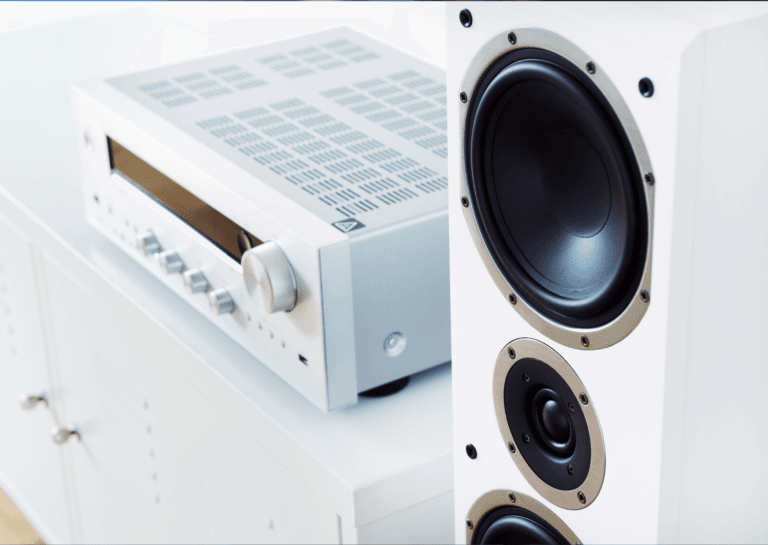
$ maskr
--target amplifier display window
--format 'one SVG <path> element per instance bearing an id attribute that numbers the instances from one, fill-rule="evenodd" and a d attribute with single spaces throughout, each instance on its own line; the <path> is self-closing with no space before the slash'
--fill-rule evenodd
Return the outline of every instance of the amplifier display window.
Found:
<path id="1" fill-rule="evenodd" d="M 244 252 L 248 249 L 258 245 L 262 242 L 238 225 L 115 141 L 107 136 L 111 168 L 177 216 L 208 239 L 233 259 L 240 263 Z"/>

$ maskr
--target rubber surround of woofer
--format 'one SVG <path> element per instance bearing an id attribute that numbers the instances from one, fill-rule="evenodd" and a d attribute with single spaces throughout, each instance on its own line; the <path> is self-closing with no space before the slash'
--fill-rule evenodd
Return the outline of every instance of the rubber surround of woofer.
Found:
<path id="1" fill-rule="evenodd" d="M 654 186 L 644 179 L 655 180 L 642 137 L 622 96 L 599 65 L 561 36 L 542 29 L 514 29 L 516 45 L 510 44 L 506 33 L 498 35 L 480 49 L 464 76 L 459 112 L 462 149 L 461 187 L 462 207 L 472 238 L 493 280 L 518 313 L 544 335 L 567 346 L 584 350 L 600 349 L 620 341 L 636 327 L 649 307 Z"/>
<path id="2" fill-rule="evenodd" d="M 497 358 L 493 379 L 493 391 L 496 416 L 506 449 L 525 478 L 543 497 L 558 507 L 572 510 L 585 508 L 596 499 L 602 486 L 605 470 L 605 450 L 603 437 L 592 399 L 574 371 L 560 355 L 545 344 L 532 339 L 518 339 L 506 345 Z"/>
<path id="3" fill-rule="evenodd" d="M 567 545 L 579 543 L 578 539 L 559 517 L 541 503 L 526 495 L 515 491 L 503 490 L 494 490 L 485 494 L 475 501 L 467 516 L 467 544 L 488 544 L 521 545 L 534 543 L 544 545 Z"/>

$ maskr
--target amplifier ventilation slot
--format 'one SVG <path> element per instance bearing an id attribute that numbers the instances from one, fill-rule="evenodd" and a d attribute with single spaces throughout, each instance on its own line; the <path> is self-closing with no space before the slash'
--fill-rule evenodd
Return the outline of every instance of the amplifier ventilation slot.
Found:
<path id="1" fill-rule="evenodd" d="M 444 85 L 413 70 L 409 70 L 385 76 L 366 80 L 354 84 L 337 87 L 320 92 L 321 96 L 391 131 L 408 140 L 417 140 L 417 144 L 443 158 L 447 156 L 447 113 L 445 106 L 446 89 Z"/>
<path id="2" fill-rule="evenodd" d="M 255 161 L 335 210 L 345 217 L 357 216 L 410 201 L 424 194 L 445 190 L 445 186 L 438 174 L 399 152 L 388 147 L 298 98 L 290 98 L 279 102 L 198 121 L 197 125 L 213 136 L 224 141 Z M 419 145 L 432 150 L 444 141 L 444 135 L 435 135 L 419 140 Z M 265 64 L 285 66 L 295 61 L 285 55 L 276 55 L 262 59 Z M 314 47 L 290 53 L 294 58 L 318 54 Z M 379 81 L 362 85 L 372 89 L 379 85 Z"/>

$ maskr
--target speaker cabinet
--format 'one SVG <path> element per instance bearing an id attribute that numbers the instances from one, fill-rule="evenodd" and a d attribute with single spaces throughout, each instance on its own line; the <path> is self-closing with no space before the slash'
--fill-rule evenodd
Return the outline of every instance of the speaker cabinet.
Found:
<path id="1" fill-rule="evenodd" d="M 760 5 L 557 5 L 529 3 L 449 5 L 447 9 L 449 72 L 450 239 L 456 508 L 456 540 L 469 543 L 498 542 L 765 542 L 768 536 L 763 514 L 768 507 L 768 478 L 764 453 L 768 448 L 766 318 L 768 151 L 768 9 Z M 543 507 L 545 512 L 503 500 L 509 493 Z"/>

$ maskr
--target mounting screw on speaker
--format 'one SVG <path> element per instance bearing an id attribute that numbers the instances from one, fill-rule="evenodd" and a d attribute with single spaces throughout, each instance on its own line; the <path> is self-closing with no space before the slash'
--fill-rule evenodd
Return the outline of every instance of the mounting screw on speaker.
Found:
<path id="1" fill-rule="evenodd" d="M 466 208 L 469 206 L 469 201 L 467 197 L 466 196 L 462 196 L 461 199 L 462 206 Z"/>
<path id="2" fill-rule="evenodd" d="M 567 470 L 570 475 L 572 475 L 574 474 L 574 470 L 573 465 L 568 464 L 570 465 L 567 466 Z"/>
<path id="3" fill-rule="evenodd" d="M 514 454 L 516 452 L 516 448 L 514 444 L 511 442 L 508 443 L 508 447 L 510 451 L 510 452 Z"/>
<path id="4" fill-rule="evenodd" d="M 580 400 L 583 405 L 588 405 L 589 401 L 585 393 L 581 393 L 579 396 L 579 398 Z"/>
<path id="5" fill-rule="evenodd" d="M 509 498 L 512 503 L 516 503 L 516 497 L 514 493 L 510 492 L 508 496 L 509 496 Z"/>
<path id="6" fill-rule="evenodd" d="M 511 32 L 508 35 L 508 39 L 511 45 L 512 43 L 512 45 L 516 44 L 516 40 L 517 41 L 515 33 Z"/>
<path id="7" fill-rule="evenodd" d="M 587 336 L 586 335 L 582 335 L 581 338 L 581 345 L 584 347 L 589 347 L 589 340 Z"/>
<path id="8" fill-rule="evenodd" d="M 527 374 L 523 374 L 522 377 L 525 382 L 529 382 L 530 380 L 529 376 Z"/>
<path id="9" fill-rule="evenodd" d="M 460 95 L 460 99 L 462 103 L 466 103 L 467 101 L 467 96 L 465 92 L 461 92 Z"/>
<path id="10" fill-rule="evenodd" d="M 469 519 L 467 519 L 466 522 L 467 526 L 470 530 L 473 529 L 474 526 L 471 520 Z"/>
<path id="11" fill-rule="evenodd" d="M 654 93 L 654 87 L 652 82 L 649 78 L 645 77 L 639 81 L 638 87 L 641 95 L 647 98 L 651 97 Z"/>
<path id="12" fill-rule="evenodd" d="M 578 492 L 577 496 L 579 500 L 582 504 L 584 504 L 586 503 L 586 499 L 585 495 L 581 492 Z"/>
<path id="13" fill-rule="evenodd" d="M 510 295 L 509 293 L 509 300 L 512 305 L 515 305 L 517 302 L 517 298 L 515 294 L 511 293 Z"/>
<path id="14" fill-rule="evenodd" d="M 514 349 L 510 347 L 508 350 L 509 357 L 512 359 L 515 359 L 516 355 L 516 353 Z"/>
<path id="15" fill-rule="evenodd" d="M 654 185 L 655 181 L 654 175 L 650 172 L 649 172 L 644 175 L 644 178 L 645 182 L 649 185 Z"/>
<path id="16" fill-rule="evenodd" d="M 648 291 L 646 290 L 641 290 L 640 295 L 641 300 L 645 303 L 649 303 L 650 299 L 650 295 Z"/>
<path id="17" fill-rule="evenodd" d="M 571 412 L 574 413 L 575 413 L 575 405 L 573 403 L 569 403 L 568 405 Z"/>
<path id="18" fill-rule="evenodd" d="M 589 74 L 595 74 L 596 70 L 596 68 L 595 64 L 591 61 L 590 61 L 586 64 L 586 68 Z"/>
<path id="19" fill-rule="evenodd" d="M 530 442 L 530 438 L 528 434 L 523 434 L 523 439 L 525 443 L 529 443 Z"/>
<path id="20" fill-rule="evenodd" d="M 463 9 L 459 15 L 460 22 L 464 27 L 469 28 L 472 24 L 472 17 L 471 12 L 467 9 Z"/>
<path id="21" fill-rule="evenodd" d="M 473 444 L 468 444 L 466 447 L 466 452 L 469 458 L 473 460 L 477 458 L 477 451 Z"/>

